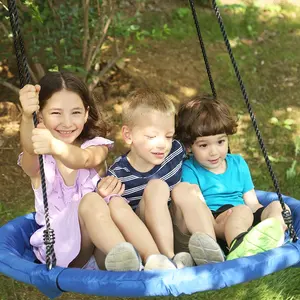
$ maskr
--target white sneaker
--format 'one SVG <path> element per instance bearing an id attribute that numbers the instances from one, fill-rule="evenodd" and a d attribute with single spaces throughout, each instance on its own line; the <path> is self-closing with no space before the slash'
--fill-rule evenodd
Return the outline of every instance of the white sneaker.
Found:
<path id="1" fill-rule="evenodd" d="M 176 265 L 178 269 L 184 268 L 187 267 L 191 267 L 195 265 L 194 261 L 190 253 L 186 252 L 180 252 L 175 255 L 172 260 Z"/>
<path id="2" fill-rule="evenodd" d="M 141 262 L 141 257 L 131 243 L 124 242 L 117 245 L 113 248 L 110 251 L 107 255 L 105 259 L 105 264 L 106 270 L 111 271 L 138 271 L 140 270 L 142 265 Z"/>
<path id="3" fill-rule="evenodd" d="M 195 232 L 190 238 L 188 247 L 191 254 L 197 266 L 198 265 L 212 263 L 223 262 L 224 260 L 224 254 L 217 242 L 211 237 L 207 234 L 199 232 Z"/>
<path id="4" fill-rule="evenodd" d="M 153 254 L 148 257 L 145 263 L 144 269 L 145 271 L 150 270 L 161 270 L 176 269 L 176 267 L 174 263 L 164 255 L 160 254 Z"/>

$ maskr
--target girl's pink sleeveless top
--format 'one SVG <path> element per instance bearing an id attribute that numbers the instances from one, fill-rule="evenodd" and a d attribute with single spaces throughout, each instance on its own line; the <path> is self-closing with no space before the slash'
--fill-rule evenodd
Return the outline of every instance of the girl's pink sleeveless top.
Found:
<path id="1" fill-rule="evenodd" d="M 78 217 L 78 206 L 83 196 L 89 192 L 93 192 L 100 177 L 94 169 L 78 169 L 77 176 L 74 185 L 70 186 L 65 185 L 64 181 L 57 167 L 55 159 L 50 155 L 43 155 L 49 210 L 51 228 L 54 229 L 55 237 L 55 243 L 54 248 L 57 260 L 57 265 L 63 267 L 67 267 L 79 253 L 81 244 L 81 238 L 80 227 Z M 42 227 L 31 235 L 30 241 L 36 256 L 42 263 L 46 263 L 46 248 L 43 241 L 43 232 L 45 228 L 44 208 L 43 203 L 42 188 L 41 186 L 37 189 L 33 189 L 35 197 L 36 222 Z M 110 149 L 113 145 L 113 142 L 105 138 L 97 137 L 87 141 L 81 145 L 82 149 L 93 146 L 107 145 Z M 20 159 L 22 154 L 20 154 L 18 163 L 20 164 Z"/>

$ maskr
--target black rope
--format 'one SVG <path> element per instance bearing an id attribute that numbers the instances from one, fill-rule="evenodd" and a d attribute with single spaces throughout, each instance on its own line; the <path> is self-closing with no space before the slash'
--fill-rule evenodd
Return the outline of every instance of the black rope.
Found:
<path id="1" fill-rule="evenodd" d="M 277 179 L 275 174 L 272 168 L 270 160 L 260 132 L 258 128 L 257 122 L 253 113 L 248 97 L 245 86 L 243 82 L 235 59 L 233 55 L 232 49 L 225 30 L 225 27 L 215 0 L 212 0 L 212 4 L 223 36 L 224 41 L 234 69 L 236 77 L 237 77 L 243 97 L 249 113 L 258 141 L 266 163 L 269 172 L 276 192 L 282 208 L 282 215 L 286 225 L 288 227 L 291 239 L 295 242 L 297 240 L 297 236 L 292 223 L 292 217 L 290 211 L 286 209 L 286 207 L 282 197 Z"/>
<path id="2" fill-rule="evenodd" d="M 9 10 L 10 22 L 13 34 L 14 42 L 14 46 L 16 54 L 18 71 L 20 80 L 20 87 L 23 87 L 31 82 L 31 78 L 27 61 L 25 53 L 25 49 L 24 44 L 20 30 L 18 18 L 18 14 L 15 0 L 8 0 L 8 6 Z M 45 220 L 46 228 L 43 233 L 44 241 L 46 248 L 46 263 L 48 270 L 49 270 L 56 266 L 56 258 L 54 250 L 55 237 L 53 229 L 51 229 L 50 222 L 48 202 L 47 197 L 45 176 L 43 160 L 43 156 L 39 155 L 40 172 L 41 176 L 41 181 L 43 196 L 43 200 L 45 215 Z M 35 128 L 38 123 L 36 112 L 33 112 L 33 121 Z"/>
<path id="3" fill-rule="evenodd" d="M 189 0 L 190 5 L 197 32 L 197 33 L 199 40 L 204 61 L 211 89 L 213 97 L 215 100 L 217 97 L 217 95 L 213 79 L 211 73 L 211 71 L 204 43 L 200 28 L 199 22 L 198 21 L 197 14 L 195 9 L 194 2 L 193 0 Z"/>

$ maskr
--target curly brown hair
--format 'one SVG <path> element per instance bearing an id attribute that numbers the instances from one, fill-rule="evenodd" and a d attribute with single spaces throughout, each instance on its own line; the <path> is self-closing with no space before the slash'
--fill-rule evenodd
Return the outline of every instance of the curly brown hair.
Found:
<path id="1" fill-rule="evenodd" d="M 236 133 L 237 129 L 237 121 L 231 113 L 228 105 L 221 101 L 208 96 L 197 96 L 180 105 L 176 121 L 176 138 L 182 142 L 187 147 L 192 146 L 196 139 L 199 137 L 215 135 L 224 133 L 230 135 Z"/>
<path id="2" fill-rule="evenodd" d="M 100 112 L 95 103 L 94 99 L 91 94 L 86 85 L 80 78 L 69 72 L 61 71 L 63 72 L 50 72 L 45 75 L 39 82 L 41 89 L 39 95 L 39 100 L 40 110 L 42 110 L 46 104 L 48 99 L 52 97 L 53 94 L 60 91 L 64 89 L 76 93 L 80 97 L 83 103 L 85 110 L 89 110 L 88 118 L 81 133 L 78 138 L 79 140 L 84 141 L 98 136 L 105 137 L 108 133 L 108 124 L 104 120 Z"/>

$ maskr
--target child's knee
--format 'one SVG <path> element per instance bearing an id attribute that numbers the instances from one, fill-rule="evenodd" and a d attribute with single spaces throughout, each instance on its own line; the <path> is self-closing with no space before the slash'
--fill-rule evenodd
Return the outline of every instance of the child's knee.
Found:
<path id="1" fill-rule="evenodd" d="M 98 214 L 107 215 L 109 214 L 109 210 L 107 205 L 103 198 L 98 194 L 96 193 L 88 193 L 81 199 L 78 210 L 78 214 L 82 217 L 87 216 Z"/>
<path id="2" fill-rule="evenodd" d="M 118 218 L 119 219 L 124 219 L 124 218 L 127 214 L 132 212 L 132 210 L 127 201 L 122 197 L 116 197 L 118 196 L 111 198 L 109 204 L 109 208 L 112 218 L 114 219 Z"/>
<path id="3" fill-rule="evenodd" d="M 161 202 L 162 199 L 166 199 L 166 202 L 169 198 L 170 193 L 168 184 L 160 179 L 154 179 L 149 181 L 145 189 L 144 188 L 143 198 L 145 201 L 149 200 L 149 203 L 152 203 L 156 201 L 156 200 Z M 159 194 L 159 198 L 158 196 Z"/>
<path id="4" fill-rule="evenodd" d="M 239 206 L 235 206 L 230 209 L 232 209 L 232 213 L 236 215 L 238 215 L 242 217 L 251 216 L 253 219 L 253 213 L 250 207 L 246 205 L 237 205 Z"/>
<path id="5" fill-rule="evenodd" d="M 198 186 L 198 185 L 185 182 L 181 182 L 175 186 L 171 193 L 171 197 L 174 203 L 178 206 L 186 206 L 190 204 L 195 205 L 204 205 L 206 206 L 203 196 Z"/>
<path id="6" fill-rule="evenodd" d="M 283 221 L 282 214 L 282 210 L 283 212 L 281 205 L 279 201 L 273 201 L 266 207 L 265 208 L 262 213 L 261 218 L 262 220 L 270 217 L 274 217 L 278 218 Z M 285 203 L 285 208 L 290 211 L 290 209 Z"/>

